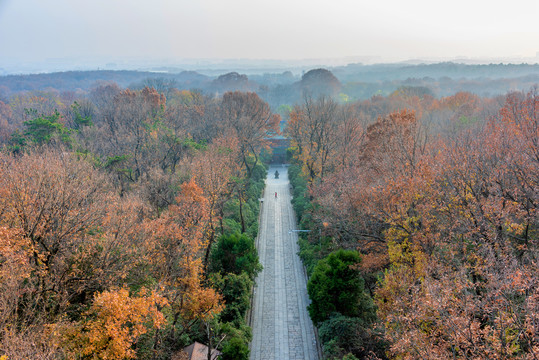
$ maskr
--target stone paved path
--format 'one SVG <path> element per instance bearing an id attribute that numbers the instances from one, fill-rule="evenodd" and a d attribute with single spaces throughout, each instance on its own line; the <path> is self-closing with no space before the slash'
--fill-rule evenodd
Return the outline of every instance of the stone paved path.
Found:
<path id="1" fill-rule="evenodd" d="M 296 229 L 295 219 L 290 201 L 289 183 L 286 167 L 276 166 L 269 169 L 261 215 L 260 230 L 257 246 L 261 263 L 264 268 L 257 278 L 254 295 L 252 316 L 253 338 L 251 344 L 251 360 L 318 359 L 316 343 L 313 326 L 306 309 L 309 302 L 306 287 L 306 280 L 301 261 L 298 256 L 297 233 L 289 231 Z M 280 171 L 279 179 L 274 179 L 275 170 Z M 275 198 L 275 191 L 279 196 Z"/>

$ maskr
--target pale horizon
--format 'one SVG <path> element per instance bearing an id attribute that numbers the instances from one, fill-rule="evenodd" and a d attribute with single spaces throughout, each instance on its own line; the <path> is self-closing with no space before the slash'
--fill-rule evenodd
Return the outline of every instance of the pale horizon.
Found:
<path id="1" fill-rule="evenodd" d="M 459 59 L 482 62 L 497 61 L 536 63 L 539 57 L 539 30 L 535 18 L 539 11 L 539 3 L 532 0 L 516 0 L 509 4 L 499 1 L 472 1 L 457 0 L 447 5 L 425 0 L 400 1 L 390 0 L 377 2 L 338 0 L 331 2 L 300 0 L 293 1 L 279 0 L 271 2 L 255 0 L 214 0 L 186 1 L 160 0 L 152 2 L 133 0 L 94 1 L 64 0 L 0 0 L 0 67 L 49 63 L 69 59 L 77 66 L 76 60 L 83 59 L 89 63 L 121 61 L 138 63 L 163 61 L 163 65 L 204 62 L 254 61 L 295 62 L 321 60 L 329 65 L 359 62 L 366 63 L 389 63 L 415 59 L 429 61 L 450 61 Z"/>

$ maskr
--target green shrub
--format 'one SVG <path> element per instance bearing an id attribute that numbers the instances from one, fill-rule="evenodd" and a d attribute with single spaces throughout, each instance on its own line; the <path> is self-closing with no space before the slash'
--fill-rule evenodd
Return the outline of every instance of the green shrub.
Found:
<path id="1" fill-rule="evenodd" d="M 243 272 L 241 274 L 237 275 L 233 273 L 229 273 L 223 276 L 219 274 L 212 274 L 214 285 L 222 295 L 226 306 L 219 316 L 221 322 L 228 322 L 239 328 L 245 320 L 245 315 L 250 305 L 250 300 L 251 288 L 253 284 L 253 280 L 250 279 L 247 273 Z"/>
<path id="2" fill-rule="evenodd" d="M 221 359 L 226 360 L 248 360 L 250 353 L 248 345 L 241 339 L 234 337 L 227 342 L 224 347 L 222 353 Z"/>
<path id="3" fill-rule="evenodd" d="M 387 345 L 383 338 L 382 333 L 373 329 L 371 323 L 360 318 L 347 317 L 337 313 L 333 313 L 329 319 L 321 323 L 319 327 L 319 335 L 325 357 L 332 359 L 355 359 L 357 358 L 362 359 L 367 358 L 368 355 L 374 353 L 381 359 L 385 359 L 385 352 Z"/>

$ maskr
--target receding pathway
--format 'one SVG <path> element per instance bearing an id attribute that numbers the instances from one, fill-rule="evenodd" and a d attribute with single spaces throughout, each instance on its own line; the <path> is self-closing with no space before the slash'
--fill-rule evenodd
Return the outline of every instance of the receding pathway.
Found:
<path id="1" fill-rule="evenodd" d="M 287 170 L 283 165 L 269 168 L 261 211 L 261 219 L 257 246 L 263 269 L 256 279 L 254 294 L 252 317 L 253 337 L 251 344 L 251 360 L 319 359 L 313 326 L 306 309 L 309 302 L 306 287 L 306 280 L 301 261 L 298 256 L 297 233 L 289 230 L 296 230 L 296 225 L 292 207 Z M 279 179 L 274 179 L 275 170 L 279 171 Z"/>

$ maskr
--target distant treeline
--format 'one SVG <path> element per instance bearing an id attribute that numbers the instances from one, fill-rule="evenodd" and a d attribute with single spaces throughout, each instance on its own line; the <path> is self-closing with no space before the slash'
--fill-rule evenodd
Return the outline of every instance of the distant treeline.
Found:
<path id="1" fill-rule="evenodd" d="M 473 65 L 450 62 L 441 62 L 443 63 L 425 64 L 379 64 L 373 65 L 351 64 L 333 69 L 334 74 L 343 82 L 367 81 L 372 82 L 391 80 L 405 80 L 411 78 L 422 78 L 429 77 L 435 79 L 446 77 L 457 79 L 465 78 L 470 79 L 483 79 L 487 78 L 494 79 L 523 77 L 534 74 L 539 76 L 539 64 L 479 64 Z"/>
<path id="2" fill-rule="evenodd" d="M 460 91 L 466 91 L 482 96 L 492 96 L 503 95 L 511 91 L 524 91 L 539 82 L 539 64 L 504 64 L 470 65 L 447 62 L 445 63 L 410 65 L 406 64 L 383 64 L 373 65 L 351 64 L 346 66 L 331 68 L 331 76 L 321 77 L 318 82 L 320 87 L 312 82 L 306 86 L 314 93 L 326 92 L 328 84 L 330 88 L 330 95 L 339 95 L 341 101 L 364 100 L 376 95 L 388 95 L 403 87 L 416 87 L 434 97 L 441 97 L 450 95 Z M 0 100 L 6 103 L 13 94 L 21 92 L 44 91 L 71 92 L 82 95 L 100 85 L 114 82 L 123 88 L 139 89 L 148 86 L 162 92 L 171 89 L 190 90 L 195 89 L 210 95 L 218 95 L 228 91 L 248 91 L 255 92 L 271 105 L 272 109 L 277 109 L 282 105 L 291 105 L 300 100 L 305 89 L 304 77 L 314 70 L 309 71 L 300 76 L 288 71 L 247 76 L 236 72 L 229 72 L 217 77 L 209 76 L 193 71 L 185 71 L 178 73 L 162 73 L 139 71 L 103 71 L 72 71 L 44 74 L 12 75 L 0 77 Z"/>

